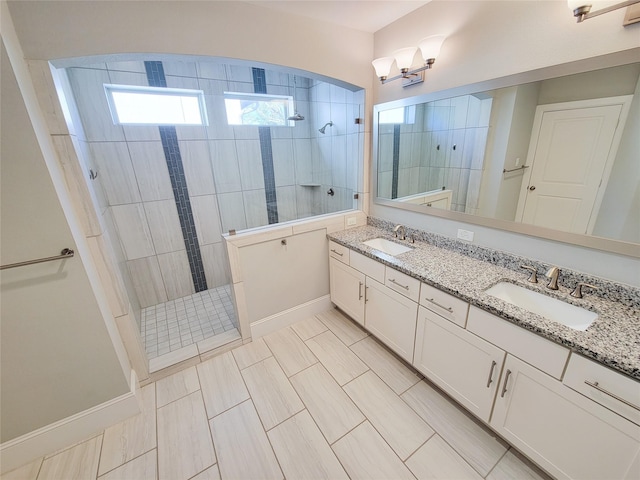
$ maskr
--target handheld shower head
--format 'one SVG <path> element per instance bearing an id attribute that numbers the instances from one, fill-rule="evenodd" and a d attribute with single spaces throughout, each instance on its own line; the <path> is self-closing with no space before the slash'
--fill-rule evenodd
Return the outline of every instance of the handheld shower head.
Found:
<path id="1" fill-rule="evenodd" d="M 325 134 L 325 130 L 327 126 L 333 127 L 333 123 L 334 122 L 330 121 L 323 126 L 323 127 L 318 130 L 320 133 Z"/>

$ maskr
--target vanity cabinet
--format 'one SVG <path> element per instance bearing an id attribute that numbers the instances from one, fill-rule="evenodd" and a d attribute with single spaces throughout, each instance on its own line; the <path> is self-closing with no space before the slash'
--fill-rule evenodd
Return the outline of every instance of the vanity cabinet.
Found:
<path id="1" fill-rule="evenodd" d="M 592 479 L 637 479 L 640 471 L 640 427 L 565 386 L 564 384 L 512 355 L 507 355 L 490 425 L 504 438 L 557 478 Z"/>
<path id="2" fill-rule="evenodd" d="M 338 306 L 348 315 L 361 325 L 364 325 L 365 303 L 364 297 L 365 281 L 365 275 L 351 267 L 342 263 L 334 258 L 330 258 L 330 291 L 331 301 Z"/>
<path id="3" fill-rule="evenodd" d="M 581 356 L 560 345 L 442 291 L 359 253 L 336 244 L 330 251 L 331 287 L 332 301 L 459 403 L 544 469 L 557 478 L 590 479 L 638 479 L 640 474 L 640 382 Z"/>
<path id="4" fill-rule="evenodd" d="M 415 352 L 413 365 L 417 369 L 480 419 L 488 423 L 503 363 L 506 355 L 504 351 L 421 306 L 418 312 Z"/>
<path id="5" fill-rule="evenodd" d="M 365 328 L 378 338 L 410 364 L 413 360 L 415 332 L 416 328 L 417 303 L 370 278 L 368 276 L 366 280 Z"/>
<path id="6" fill-rule="evenodd" d="M 331 242 L 330 247 L 330 289 L 331 301 L 357 322 L 362 325 L 401 357 L 411 364 L 413 358 L 419 288 L 420 282 L 363 255 Z"/>

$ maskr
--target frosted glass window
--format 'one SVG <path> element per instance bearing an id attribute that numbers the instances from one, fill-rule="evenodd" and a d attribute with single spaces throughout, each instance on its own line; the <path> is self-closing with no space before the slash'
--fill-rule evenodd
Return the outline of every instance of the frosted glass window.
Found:
<path id="1" fill-rule="evenodd" d="M 139 125 L 208 125 L 203 91 L 199 90 L 193 90 L 153 87 L 141 87 L 105 84 L 104 86 L 112 116 L 114 124 Z"/>
<path id="2" fill-rule="evenodd" d="M 379 112 L 379 124 L 415 124 L 415 104 L 410 106 L 404 107 L 395 108 L 397 109 L 386 110 Z"/>
<path id="3" fill-rule="evenodd" d="M 288 96 L 244 93 L 232 92 L 224 92 L 226 114 L 228 125 L 278 126 L 294 126 L 296 122 L 288 120 L 288 116 L 293 115 L 293 96 Z"/>

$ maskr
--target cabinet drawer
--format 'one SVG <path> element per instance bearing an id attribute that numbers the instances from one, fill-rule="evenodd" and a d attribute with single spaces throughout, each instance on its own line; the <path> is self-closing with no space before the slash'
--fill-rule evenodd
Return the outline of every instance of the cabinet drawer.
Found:
<path id="1" fill-rule="evenodd" d="M 385 280 L 385 265 L 354 251 L 350 251 L 350 265 L 357 270 L 380 283 L 384 284 Z"/>
<path id="2" fill-rule="evenodd" d="M 471 305 L 469 312 L 467 326 L 468 330 L 552 376 L 560 380 L 569 355 L 568 349 L 541 337 L 522 328 Z"/>
<path id="3" fill-rule="evenodd" d="M 407 297 L 416 302 L 418 301 L 420 285 L 420 281 L 403 273 L 389 267 L 386 267 L 385 281 L 385 285 L 397 292 Z"/>
<path id="4" fill-rule="evenodd" d="M 616 372 L 598 363 L 576 354 L 572 354 L 562 383 L 633 422 L 640 425 L 640 382 Z"/>
<path id="5" fill-rule="evenodd" d="M 468 303 L 422 282 L 420 292 L 419 303 L 428 309 L 440 315 L 450 321 L 464 328 L 467 320 L 467 315 L 469 307 Z"/>
<path id="6" fill-rule="evenodd" d="M 351 264 L 350 263 L 350 250 L 346 247 L 335 242 L 329 240 L 329 253 L 331 257 L 336 259 L 347 265 Z"/>

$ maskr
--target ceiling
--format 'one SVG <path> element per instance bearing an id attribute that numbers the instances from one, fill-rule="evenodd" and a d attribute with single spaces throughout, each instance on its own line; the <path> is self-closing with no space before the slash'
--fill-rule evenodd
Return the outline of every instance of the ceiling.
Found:
<path id="1" fill-rule="evenodd" d="M 318 20 L 366 32 L 373 33 L 418 8 L 430 2 L 430 0 L 346 0 L 335 1 L 331 0 L 288 0 L 282 1 L 260 0 L 255 0 L 247 2 L 288 13 L 312 18 Z"/>

